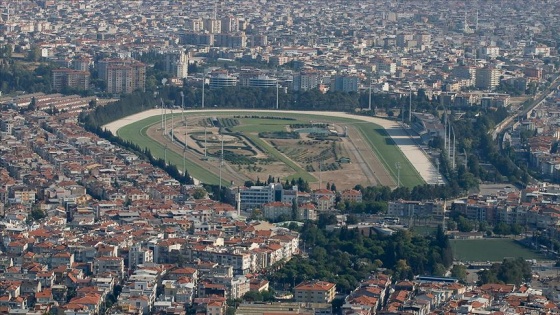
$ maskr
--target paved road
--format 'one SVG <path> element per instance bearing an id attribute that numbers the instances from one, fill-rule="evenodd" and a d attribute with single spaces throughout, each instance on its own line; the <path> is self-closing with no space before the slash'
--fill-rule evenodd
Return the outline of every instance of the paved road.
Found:
<path id="1" fill-rule="evenodd" d="M 384 128 L 391 138 L 397 145 L 406 157 L 416 169 L 425 182 L 431 184 L 437 184 L 439 177 L 438 171 L 421 148 L 415 142 L 400 125 L 398 122 L 377 117 L 373 117 L 356 115 L 340 112 L 306 111 L 264 110 L 227 109 L 207 109 L 203 110 L 191 110 L 185 111 L 185 115 L 194 114 L 238 112 L 245 112 L 249 114 L 264 114 L 285 113 L 307 115 L 315 115 L 344 118 L 359 120 L 376 124 Z M 161 109 L 152 109 L 123 118 L 103 126 L 103 127 L 116 135 L 119 129 L 130 124 L 149 117 L 161 115 Z"/>

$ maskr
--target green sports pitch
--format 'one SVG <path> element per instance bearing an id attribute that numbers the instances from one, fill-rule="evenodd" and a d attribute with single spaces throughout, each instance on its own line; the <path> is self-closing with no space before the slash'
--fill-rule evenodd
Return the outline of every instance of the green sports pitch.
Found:
<path id="1" fill-rule="evenodd" d="M 282 118 L 290 118 L 295 120 L 275 119 L 242 118 L 240 125 L 233 128 L 235 132 L 240 132 L 255 140 L 256 144 L 262 146 L 264 142 L 254 134 L 264 130 L 271 131 L 292 123 L 310 122 L 342 123 L 346 126 L 353 126 L 368 143 L 383 165 L 396 182 L 397 176 L 394 166 L 396 162 L 400 162 L 400 181 L 403 186 L 412 187 L 426 183 L 422 177 L 391 138 L 381 126 L 355 119 L 341 117 L 323 116 L 318 113 L 313 115 L 297 113 L 260 112 L 253 115 L 262 117 L 271 116 Z M 164 158 L 165 145 L 149 137 L 146 132 L 149 127 L 161 123 L 161 116 L 157 115 L 134 122 L 119 129 L 117 135 L 122 139 L 127 140 L 151 151 L 152 155 L 157 158 Z M 197 160 L 186 160 L 186 167 L 189 174 L 204 183 L 216 184 L 220 181 L 218 175 L 211 172 L 197 164 Z M 294 170 L 294 174 L 289 178 L 300 177 L 314 183 L 317 179 L 298 165 L 295 165 L 280 152 L 270 146 L 259 148 L 285 163 Z M 202 119 L 206 117 L 230 117 L 235 116 L 246 117 L 252 113 L 244 111 L 230 111 L 222 113 L 216 112 L 190 112 L 189 117 L 198 116 Z M 183 161 L 181 155 L 168 150 L 167 159 L 182 170 Z M 179 117 L 181 113 L 176 113 L 173 117 Z M 169 113 L 166 117 L 171 117 Z"/>
<path id="2" fill-rule="evenodd" d="M 501 261 L 505 258 L 516 258 L 521 257 L 525 259 L 534 259 L 541 260 L 545 258 L 544 256 L 537 252 L 522 246 L 513 239 L 503 238 L 495 239 L 490 238 L 486 239 L 458 240 L 450 240 L 455 260 L 466 262 L 466 261 L 475 262 L 487 262 L 485 261 L 496 262 Z"/>

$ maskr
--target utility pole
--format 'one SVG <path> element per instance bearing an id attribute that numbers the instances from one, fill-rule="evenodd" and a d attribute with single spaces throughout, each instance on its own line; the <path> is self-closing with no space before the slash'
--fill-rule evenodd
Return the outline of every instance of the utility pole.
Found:
<path id="1" fill-rule="evenodd" d="M 161 105 L 161 128 L 164 135 L 164 110 L 163 101 L 160 97 Z"/>
<path id="2" fill-rule="evenodd" d="M 223 134 L 221 134 L 221 152 L 220 156 L 219 175 L 219 188 L 220 198 L 221 200 L 222 182 L 222 170 L 224 153 L 223 151 L 224 149 Z"/>
<path id="3" fill-rule="evenodd" d="M 447 149 L 447 123 L 448 125 L 447 113 L 445 107 L 444 105 L 443 109 L 444 107 L 444 155 Z"/>
<path id="4" fill-rule="evenodd" d="M 452 128 L 453 138 L 453 146 L 452 163 L 452 168 L 455 169 L 456 159 L 456 139 L 455 135 L 454 128 Z"/>
<path id="5" fill-rule="evenodd" d="M 162 111 L 162 135 L 165 136 L 166 134 L 166 122 L 165 118 L 166 114 L 166 110 L 162 98 L 160 98 Z"/>
<path id="6" fill-rule="evenodd" d="M 412 86 L 413 85 L 409 84 L 410 91 L 409 102 L 409 108 L 408 119 L 408 123 L 411 124 L 411 117 L 412 101 Z"/>
<path id="7" fill-rule="evenodd" d="M 171 141 L 173 144 L 174 140 L 174 123 L 173 112 L 173 108 L 170 109 L 171 113 Z"/>
<path id="8" fill-rule="evenodd" d="M 167 166 L 167 150 L 168 148 L 166 143 L 164 151 L 164 165 Z"/>
<path id="9" fill-rule="evenodd" d="M 397 170 L 397 187 L 400 187 L 400 172 L 401 166 L 400 162 L 396 162 L 395 165 L 395 166 Z"/>
<path id="10" fill-rule="evenodd" d="M 181 98 L 181 117 L 183 121 L 185 121 L 184 114 L 184 95 L 183 91 L 180 92 Z"/>
<path id="11" fill-rule="evenodd" d="M 188 130 L 187 121 L 188 120 L 184 119 L 185 127 L 185 136 L 184 141 L 183 160 L 183 171 L 184 171 L 183 175 L 187 174 L 186 173 L 186 153 L 188 146 Z M 182 91 L 181 94 L 183 94 Z"/>
<path id="12" fill-rule="evenodd" d="M 368 109 L 370 111 L 372 111 L 372 78 L 370 74 L 369 85 L 369 92 Z"/>
<path id="13" fill-rule="evenodd" d="M 321 189 L 322 185 L 322 160 L 319 160 L 319 174 L 320 178 L 319 189 Z"/>
<path id="14" fill-rule="evenodd" d="M 207 71 L 203 70 L 203 74 L 202 87 L 202 109 L 204 109 L 205 105 L 205 80 L 206 72 Z"/>
<path id="15" fill-rule="evenodd" d="M 278 79 L 276 79 L 276 108 L 278 111 L 279 107 L 279 86 Z"/>
<path id="16" fill-rule="evenodd" d="M 448 159 L 451 159 L 451 144 L 452 146 L 451 139 L 451 133 L 452 129 L 451 126 L 451 122 L 448 118 L 448 151 L 447 153 Z"/>
<path id="17" fill-rule="evenodd" d="M 206 159 L 207 156 L 207 128 L 205 124 L 204 131 L 204 155 Z"/>
<path id="18" fill-rule="evenodd" d="M 441 184 L 440 183 L 440 163 L 438 159 L 435 160 L 437 171 L 437 185 Z"/>
<path id="19" fill-rule="evenodd" d="M 183 150 L 183 176 L 187 175 L 186 174 L 186 150 L 187 149 Z"/>

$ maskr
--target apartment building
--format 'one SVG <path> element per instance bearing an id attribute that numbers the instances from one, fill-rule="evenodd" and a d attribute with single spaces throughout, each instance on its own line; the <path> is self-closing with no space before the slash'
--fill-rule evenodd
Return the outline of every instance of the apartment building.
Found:
<path id="1" fill-rule="evenodd" d="M 70 69 L 56 69 L 52 71 L 52 87 L 54 91 L 59 91 L 70 88 L 73 89 L 85 90 L 89 89 L 90 81 L 90 73 L 87 71 L 76 70 Z"/>
<path id="2" fill-rule="evenodd" d="M 295 293 L 294 297 L 296 302 L 313 303 L 331 303 L 335 296 L 336 285 L 333 283 L 322 281 L 307 281 L 302 283 L 301 283 L 295 287 Z"/>
<path id="3" fill-rule="evenodd" d="M 124 261 L 122 257 L 95 257 L 93 264 L 93 270 L 95 275 L 98 276 L 104 273 L 112 273 L 116 275 L 120 278 L 124 275 Z"/>
<path id="4" fill-rule="evenodd" d="M 281 193 L 281 186 L 277 189 L 275 184 L 271 184 L 266 186 L 253 186 L 240 190 L 240 199 L 241 209 L 246 209 L 259 208 L 264 204 L 272 202 L 276 200 L 276 191 L 279 190 Z"/>
<path id="5" fill-rule="evenodd" d="M 476 88 L 487 90 L 491 90 L 498 86 L 500 82 L 500 70 L 492 67 L 485 67 L 476 69 L 476 79 L 475 84 Z"/>
<path id="6" fill-rule="evenodd" d="M 344 75 L 336 75 L 331 81 L 331 90 L 335 91 L 350 92 L 357 92 L 358 90 L 358 77 L 354 76 Z"/>
<path id="7" fill-rule="evenodd" d="M 175 77 L 181 79 L 187 78 L 188 74 L 188 55 L 183 51 L 170 51 L 164 53 L 165 59 L 165 71 Z"/>
<path id="8" fill-rule="evenodd" d="M 321 82 L 319 72 L 315 71 L 303 71 L 293 76 L 293 89 L 296 91 L 305 91 L 317 88 Z"/>
<path id="9" fill-rule="evenodd" d="M 138 61 L 131 59 L 106 59 L 99 61 L 98 73 L 99 78 L 103 79 L 106 83 L 107 92 L 115 94 L 127 93 L 131 93 L 136 90 L 145 91 L 146 69 L 146 65 Z"/>
<path id="10" fill-rule="evenodd" d="M 434 216 L 439 217 L 443 216 L 444 212 L 444 202 L 429 202 L 411 201 L 399 200 L 397 201 L 393 201 L 388 203 L 388 209 L 387 213 L 389 216 L 404 217 L 410 217 L 414 216 L 423 217 L 429 217 Z"/>

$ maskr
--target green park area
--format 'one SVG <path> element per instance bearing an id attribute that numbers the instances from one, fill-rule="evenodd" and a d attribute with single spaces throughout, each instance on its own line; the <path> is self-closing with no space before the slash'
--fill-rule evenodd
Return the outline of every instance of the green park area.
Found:
<path id="1" fill-rule="evenodd" d="M 308 123 L 312 121 L 318 123 L 337 123 L 346 126 L 354 126 L 371 147 L 385 168 L 396 181 L 397 175 L 395 164 L 400 161 L 400 180 L 402 185 L 408 187 L 424 184 L 424 180 L 382 127 L 375 124 L 349 118 L 322 116 L 318 113 L 314 115 L 295 113 L 280 113 L 272 111 L 268 113 L 259 112 L 254 118 L 249 118 L 250 112 L 212 112 L 188 113 L 189 117 L 196 116 L 205 117 L 238 116 L 239 124 L 229 129 L 234 132 L 243 134 L 247 138 L 257 147 L 268 155 L 282 162 L 292 169 L 294 173 L 288 178 L 296 178 L 300 177 L 306 181 L 313 182 L 318 180 L 297 163 L 287 157 L 258 136 L 259 132 L 283 131 L 285 125 L 300 123 Z M 168 162 L 175 164 L 181 172 L 183 168 L 183 160 L 181 155 L 165 149 L 165 145 L 150 138 L 146 133 L 147 129 L 152 125 L 160 123 L 161 117 L 157 115 L 128 125 L 118 130 L 118 137 L 127 140 L 151 151 L 152 155 L 157 158 L 163 158 L 167 154 Z M 190 175 L 206 183 L 215 184 L 219 182 L 219 176 L 198 165 L 196 160 L 186 160 L 185 165 Z"/>
<path id="2" fill-rule="evenodd" d="M 544 256 L 537 252 L 527 248 L 516 242 L 515 240 L 506 238 L 499 238 L 497 239 L 486 239 L 464 240 L 450 240 L 455 260 L 466 262 L 466 261 L 475 262 L 484 262 L 488 261 L 493 262 L 500 262 L 505 258 L 516 258 L 521 257 L 525 259 L 536 259 L 540 260 L 544 259 Z"/>

